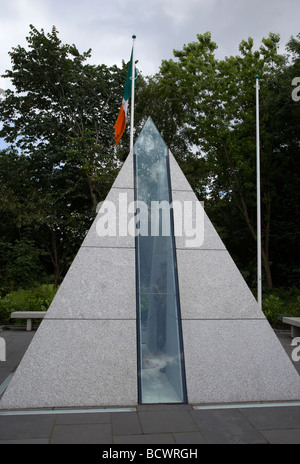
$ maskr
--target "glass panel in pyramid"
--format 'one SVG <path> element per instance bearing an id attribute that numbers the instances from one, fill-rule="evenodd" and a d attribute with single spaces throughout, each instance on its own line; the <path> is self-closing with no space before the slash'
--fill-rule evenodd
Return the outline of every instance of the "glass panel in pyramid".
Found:
<path id="1" fill-rule="evenodd" d="M 136 236 L 137 273 L 138 315 L 139 389 L 140 403 L 179 403 L 186 402 L 186 397 L 180 311 L 172 211 L 170 207 L 172 202 L 170 184 L 168 149 L 150 117 L 142 131 L 134 147 L 135 163 L 136 200 L 138 205 L 138 215 L 144 207 L 148 210 L 148 215 L 140 215 L 140 233 Z"/>

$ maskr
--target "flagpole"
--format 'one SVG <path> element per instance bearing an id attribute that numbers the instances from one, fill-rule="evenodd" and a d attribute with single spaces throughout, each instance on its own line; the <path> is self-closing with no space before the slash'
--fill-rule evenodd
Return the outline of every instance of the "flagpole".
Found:
<path id="1" fill-rule="evenodd" d="M 135 78 L 135 57 L 134 52 L 136 36 L 134 34 L 132 37 L 133 41 L 132 54 L 132 78 L 131 99 L 131 115 L 130 122 L 131 120 L 130 129 L 130 153 L 133 154 L 133 139 L 134 133 L 133 135 L 134 127 L 134 106 Z"/>
<path id="2" fill-rule="evenodd" d="M 256 159 L 257 169 L 257 299 L 259 307 L 262 311 L 262 271 L 261 248 L 261 190 L 260 167 L 260 125 L 259 102 L 259 94 L 260 86 L 259 81 L 259 77 L 257 74 L 256 79 L 256 136 L 257 154 Z"/>

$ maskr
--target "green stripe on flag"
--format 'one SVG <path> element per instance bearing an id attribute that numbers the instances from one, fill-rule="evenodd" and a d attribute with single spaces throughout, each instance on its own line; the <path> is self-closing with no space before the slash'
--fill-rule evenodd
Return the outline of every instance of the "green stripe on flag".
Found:
<path id="1" fill-rule="evenodd" d="M 129 67 L 127 74 L 127 76 L 125 86 L 123 99 L 126 101 L 131 97 L 132 83 L 132 54 L 131 52 L 131 57 Z M 136 69 L 135 71 L 135 87 L 136 85 L 136 80 L 137 76 Z"/>

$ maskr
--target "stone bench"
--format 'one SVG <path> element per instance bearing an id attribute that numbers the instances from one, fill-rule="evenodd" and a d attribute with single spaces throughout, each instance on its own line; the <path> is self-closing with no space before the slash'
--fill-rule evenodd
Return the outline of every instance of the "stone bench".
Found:
<path id="1" fill-rule="evenodd" d="M 291 326 L 291 337 L 294 338 L 299 337 L 300 335 L 300 317 L 283 317 L 282 322 Z"/>
<path id="2" fill-rule="evenodd" d="M 26 319 L 27 321 L 26 331 L 31 331 L 32 329 L 32 320 L 35 319 L 43 319 L 47 313 L 45 312 L 47 311 L 19 311 L 11 313 L 11 318 L 14 319 Z"/>

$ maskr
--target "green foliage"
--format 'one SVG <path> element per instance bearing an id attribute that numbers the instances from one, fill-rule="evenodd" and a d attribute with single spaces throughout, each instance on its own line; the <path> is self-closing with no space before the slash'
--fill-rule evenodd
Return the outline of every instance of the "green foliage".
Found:
<path id="1" fill-rule="evenodd" d="M 15 289 L 32 286 L 33 282 L 44 282 L 44 275 L 52 274 L 54 284 L 58 285 L 68 268 L 94 218 L 97 204 L 106 197 L 115 177 L 119 164 L 114 142 L 113 126 L 117 117 L 128 66 L 124 62 L 122 67 L 101 65 L 95 66 L 86 63 L 92 51 L 80 53 L 75 45 L 62 44 L 55 26 L 49 34 L 30 25 L 26 48 L 21 46 L 14 47 L 10 53 L 12 67 L 3 77 L 10 79 L 14 87 L 5 92 L 5 97 L 0 102 L 0 134 L 11 147 L 0 152 L 0 216 L 0 241 L 3 245 L 0 252 L 0 288 L 3 293 L 10 286 Z"/>
<path id="2" fill-rule="evenodd" d="M 277 34 L 270 33 L 268 37 L 262 39 L 262 45 L 256 50 L 252 37 L 240 42 L 239 55 L 217 59 L 215 53 L 218 45 L 212 40 L 211 33 L 197 34 L 197 40 L 174 52 L 175 60 L 163 61 L 159 73 L 149 83 L 147 99 L 151 104 L 152 116 L 188 176 L 200 199 L 206 199 L 207 212 L 222 235 L 226 245 L 251 285 L 255 280 L 256 230 L 256 118 L 255 75 L 260 75 L 261 139 L 262 241 L 262 256 L 265 287 L 271 288 L 275 285 L 294 286 L 299 282 L 299 265 L 296 257 L 300 254 L 299 243 L 300 218 L 298 189 L 300 166 L 299 162 L 300 104 L 291 100 L 292 78 L 300 75 L 300 35 L 290 40 L 287 47 L 290 57 L 278 53 L 280 38 Z M 200 160 L 196 172 L 189 172 L 188 166 L 193 158 Z M 178 138 L 185 143 L 177 143 Z"/>
<path id="3" fill-rule="evenodd" d="M 53 285 L 47 285 L 45 284 L 32 289 L 25 290 L 21 290 L 11 293 L 0 299 L 0 324 L 7 324 L 10 319 L 10 314 L 15 311 L 47 311 L 56 293 L 57 289 L 55 289 Z"/>
<path id="4" fill-rule="evenodd" d="M 30 288 L 33 284 L 42 280 L 44 275 L 40 260 L 39 259 L 41 253 L 32 240 L 17 240 L 13 245 L 8 243 L 0 243 L 1 250 L 0 251 L 0 260 L 3 256 L 3 265 L 1 275 L 2 285 L 8 289 L 10 285 L 16 288 Z"/>
<path id="5" fill-rule="evenodd" d="M 273 290 L 263 298 L 263 311 L 268 320 L 272 324 L 281 324 L 283 316 L 290 317 L 300 317 L 300 290 L 296 288 L 286 289 L 279 288 Z"/>
<path id="6" fill-rule="evenodd" d="M 293 77 L 300 76 L 300 35 L 289 40 L 285 56 L 278 52 L 280 36 L 270 33 L 256 50 L 252 37 L 241 41 L 238 55 L 219 59 L 216 55 L 217 46 L 210 32 L 206 32 L 180 50 L 174 50 L 174 59 L 163 61 L 158 74 L 144 78 L 140 74 L 136 91 L 135 126 L 137 135 L 147 117 L 151 116 L 200 199 L 205 201 L 205 209 L 251 288 L 256 288 L 256 198 L 255 75 L 260 75 L 261 131 L 261 168 L 264 288 L 298 286 L 300 275 L 300 194 L 299 183 L 300 161 L 300 105 L 291 98 Z M 27 47 L 15 46 L 10 53 L 12 68 L 3 76 L 9 79 L 14 87 L 6 92 L 0 103 L 0 136 L 12 145 L 9 149 L 0 151 L 0 293 L 5 294 L 11 288 L 17 290 L 47 281 L 51 274 L 56 287 L 64 276 L 94 218 L 96 204 L 106 197 L 120 164 L 127 157 L 129 144 L 128 127 L 118 147 L 114 146 L 114 126 L 120 106 L 128 65 L 123 62 L 122 67 L 87 64 L 92 50 L 81 53 L 74 45 L 62 44 L 55 26 L 49 34 L 30 25 Z M 285 296 L 274 294 L 281 301 L 266 298 L 266 310 L 272 314 L 280 311 L 280 301 L 286 302 Z"/>
<path id="7" fill-rule="evenodd" d="M 284 304 L 282 300 L 278 297 L 273 295 L 270 295 L 269 297 L 263 300 L 263 310 L 265 315 L 269 321 L 271 323 L 275 323 L 281 321 L 283 316 L 284 310 Z"/>

